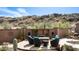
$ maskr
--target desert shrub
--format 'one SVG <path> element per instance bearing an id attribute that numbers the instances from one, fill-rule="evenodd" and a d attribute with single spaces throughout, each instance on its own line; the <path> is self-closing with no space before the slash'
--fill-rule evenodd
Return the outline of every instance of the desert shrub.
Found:
<path id="1" fill-rule="evenodd" d="M 0 51 L 8 51 L 8 43 L 7 42 L 3 42 L 2 47 L 1 46 Z"/>
<path id="2" fill-rule="evenodd" d="M 16 38 L 18 41 L 18 42 L 24 40 L 24 33 L 23 29 L 21 29 L 18 34 Z"/>
<path id="3" fill-rule="evenodd" d="M 64 45 L 63 44 L 62 50 L 65 51 L 73 51 L 73 50 L 72 46 Z"/>
<path id="4" fill-rule="evenodd" d="M 12 25 L 7 21 L 5 21 L 1 23 L 1 26 L 5 29 L 11 29 Z"/>

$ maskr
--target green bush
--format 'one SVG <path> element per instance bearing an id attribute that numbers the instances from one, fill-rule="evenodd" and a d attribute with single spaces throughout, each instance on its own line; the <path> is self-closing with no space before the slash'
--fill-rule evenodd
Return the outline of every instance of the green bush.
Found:
<path id="1" fill-rule="evenodd" d="M 64 45 L 63 44 L 62 50 L 65 51 L 73 51 L 73 50 L 72 46 Z"/>

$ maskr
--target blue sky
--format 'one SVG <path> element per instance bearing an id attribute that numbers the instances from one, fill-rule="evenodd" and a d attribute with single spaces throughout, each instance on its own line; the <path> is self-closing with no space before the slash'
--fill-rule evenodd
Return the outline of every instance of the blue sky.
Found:
<path id="1" fill-rule="evenodd" d="M 35 15 L 43 15 L 55 13 L 60 13 L 64 14 L 71 13 L 79 13 L 79 7 L 0 7 L 0 16 L 6 16 L 17 17 L 22 16 Z"/>

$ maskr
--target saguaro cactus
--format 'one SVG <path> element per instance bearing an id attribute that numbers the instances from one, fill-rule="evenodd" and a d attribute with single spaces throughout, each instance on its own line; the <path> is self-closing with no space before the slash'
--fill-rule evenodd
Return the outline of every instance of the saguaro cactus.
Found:
<path id="1" fill-rule="evenodd" d="M 17 39 L 14 39 L 13 42 L 13 50 L 16 51 L 17 51 Z"/>

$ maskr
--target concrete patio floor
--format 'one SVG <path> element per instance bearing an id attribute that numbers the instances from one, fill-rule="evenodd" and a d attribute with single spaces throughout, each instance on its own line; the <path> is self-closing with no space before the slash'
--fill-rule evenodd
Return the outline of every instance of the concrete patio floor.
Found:
<path id="1" fill-rule="evenodd" d="M 45 48 L 42 44 L 40 47 L 34 47 L 34 45 L 29 45 L 28 41 L 24 40 L 24 41 L 18 43 L 18 50 L 29 51 L 58 51 L 54 48 L 56 47 L 52 47 L 49 49 L 48 50 L 46 46 Z"/>

